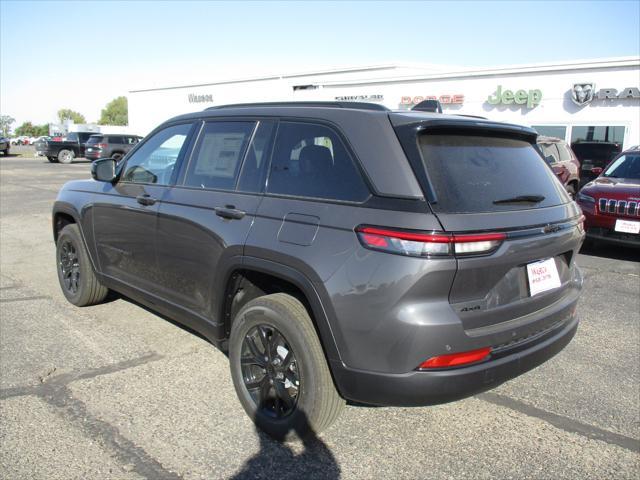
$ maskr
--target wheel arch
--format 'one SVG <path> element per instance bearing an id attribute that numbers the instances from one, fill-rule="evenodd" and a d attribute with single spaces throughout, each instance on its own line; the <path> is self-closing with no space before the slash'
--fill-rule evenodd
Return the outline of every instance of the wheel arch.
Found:
<path id="1" fill-rule="evenodd" d="M 95 272 L 99 272 L 94 256 L 94 251 L 89 246 L 83 227 L 81 220 L 80 215 L 70 203 L 57 201 L 52 212 L 52 224 L 54 243 L 57 242 L 59 234 L 63 228 L 70 224 L 77 224 L 81 237 L 88 256 Z"/>
<path id="2" fill-rule="evenodd" d="M 236 262 L 227 264 L 226 274 L 221 276 L 224 282 L 218 290 L 222 295 L 219 305 L 219 317 L 224 327 L 224 337 L 228 338 L 234 316 L 244 305 L 253 299 L 263 295 L 280 292 L 287 293 L 298 299 L 306 308 L 315 327 L 330 368 L 333 362 L 341 362 L 339 351 L 330 323 L 325 301 L 321 298 L 323 294 L 309 278 L 294 268 L 278 263 L 255 257 L 236 257 Z"/>

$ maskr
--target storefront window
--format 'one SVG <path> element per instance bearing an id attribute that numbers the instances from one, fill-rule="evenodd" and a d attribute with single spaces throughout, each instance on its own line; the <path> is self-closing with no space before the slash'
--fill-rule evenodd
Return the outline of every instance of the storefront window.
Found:
<path id="1" fill-rule="evenodd" d="M 571 134 L 571 143 L 590 142 L 595 142 L 616 143 L 623 144 L 624 140 L 625 126 L 573 126 Z"/>
<path id="2" fill-rule="evenodd" d="M 565 141 L 567 126 L 543 125 L 534 126 L 532 127 L 537 131 L 539 135 L 559 138 Z"/>

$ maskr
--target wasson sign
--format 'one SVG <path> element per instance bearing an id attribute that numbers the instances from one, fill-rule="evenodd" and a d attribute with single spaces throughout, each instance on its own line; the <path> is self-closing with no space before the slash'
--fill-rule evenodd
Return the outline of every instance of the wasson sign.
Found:
<path id="1" fill-rule="evenodd" d="M 213 96 L 210 94 L 188 94 L 188 99 L 189 103 L 211 103 L 215 100 L 213 100 Z"/>

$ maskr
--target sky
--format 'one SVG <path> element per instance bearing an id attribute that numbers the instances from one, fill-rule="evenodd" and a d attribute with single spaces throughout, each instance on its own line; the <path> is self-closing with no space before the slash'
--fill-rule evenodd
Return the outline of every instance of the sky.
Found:
<path id="1" fill-rule="evenodd" d="M 96 1 L 74 2 L 0 0 L 0 112 L 16 119 L 15 127 L 28 120 L 38 124 L 55 121 L 58 109 L 69 108 L 81 112 L 90 122 L 99 120 L 101 109 L 112 99 L 136 89 L 202 83 L 217 79 L 312 70 L 330 67 L 400 63 L 423 63 L 467 66 L 494 66 L 609 57 L 640 56 L 640 1 L 498 2 L 244 2 Z"/>

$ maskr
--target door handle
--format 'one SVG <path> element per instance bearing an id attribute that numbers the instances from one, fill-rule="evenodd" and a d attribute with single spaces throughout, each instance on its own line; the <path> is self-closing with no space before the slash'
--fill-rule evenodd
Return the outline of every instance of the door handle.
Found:
<path id="1" fill-rule="evenodd" d="M 147 206 L 149 206 L 155 204 L 157 200 L 149 195 L 148 194 L 144 194 L 136 197 L 137 202 L 142 205 Z"/>
<path id="2" fill-rule="evenodd" d="M 238 220 L 243 218 L 246 214 L 246 212 L 241 210 L 236 209 L 233 205 L 227 205 L 224 207 L 216 207 L 215 210 L 216 215 L 226 219 L 234 219 Z"/>

